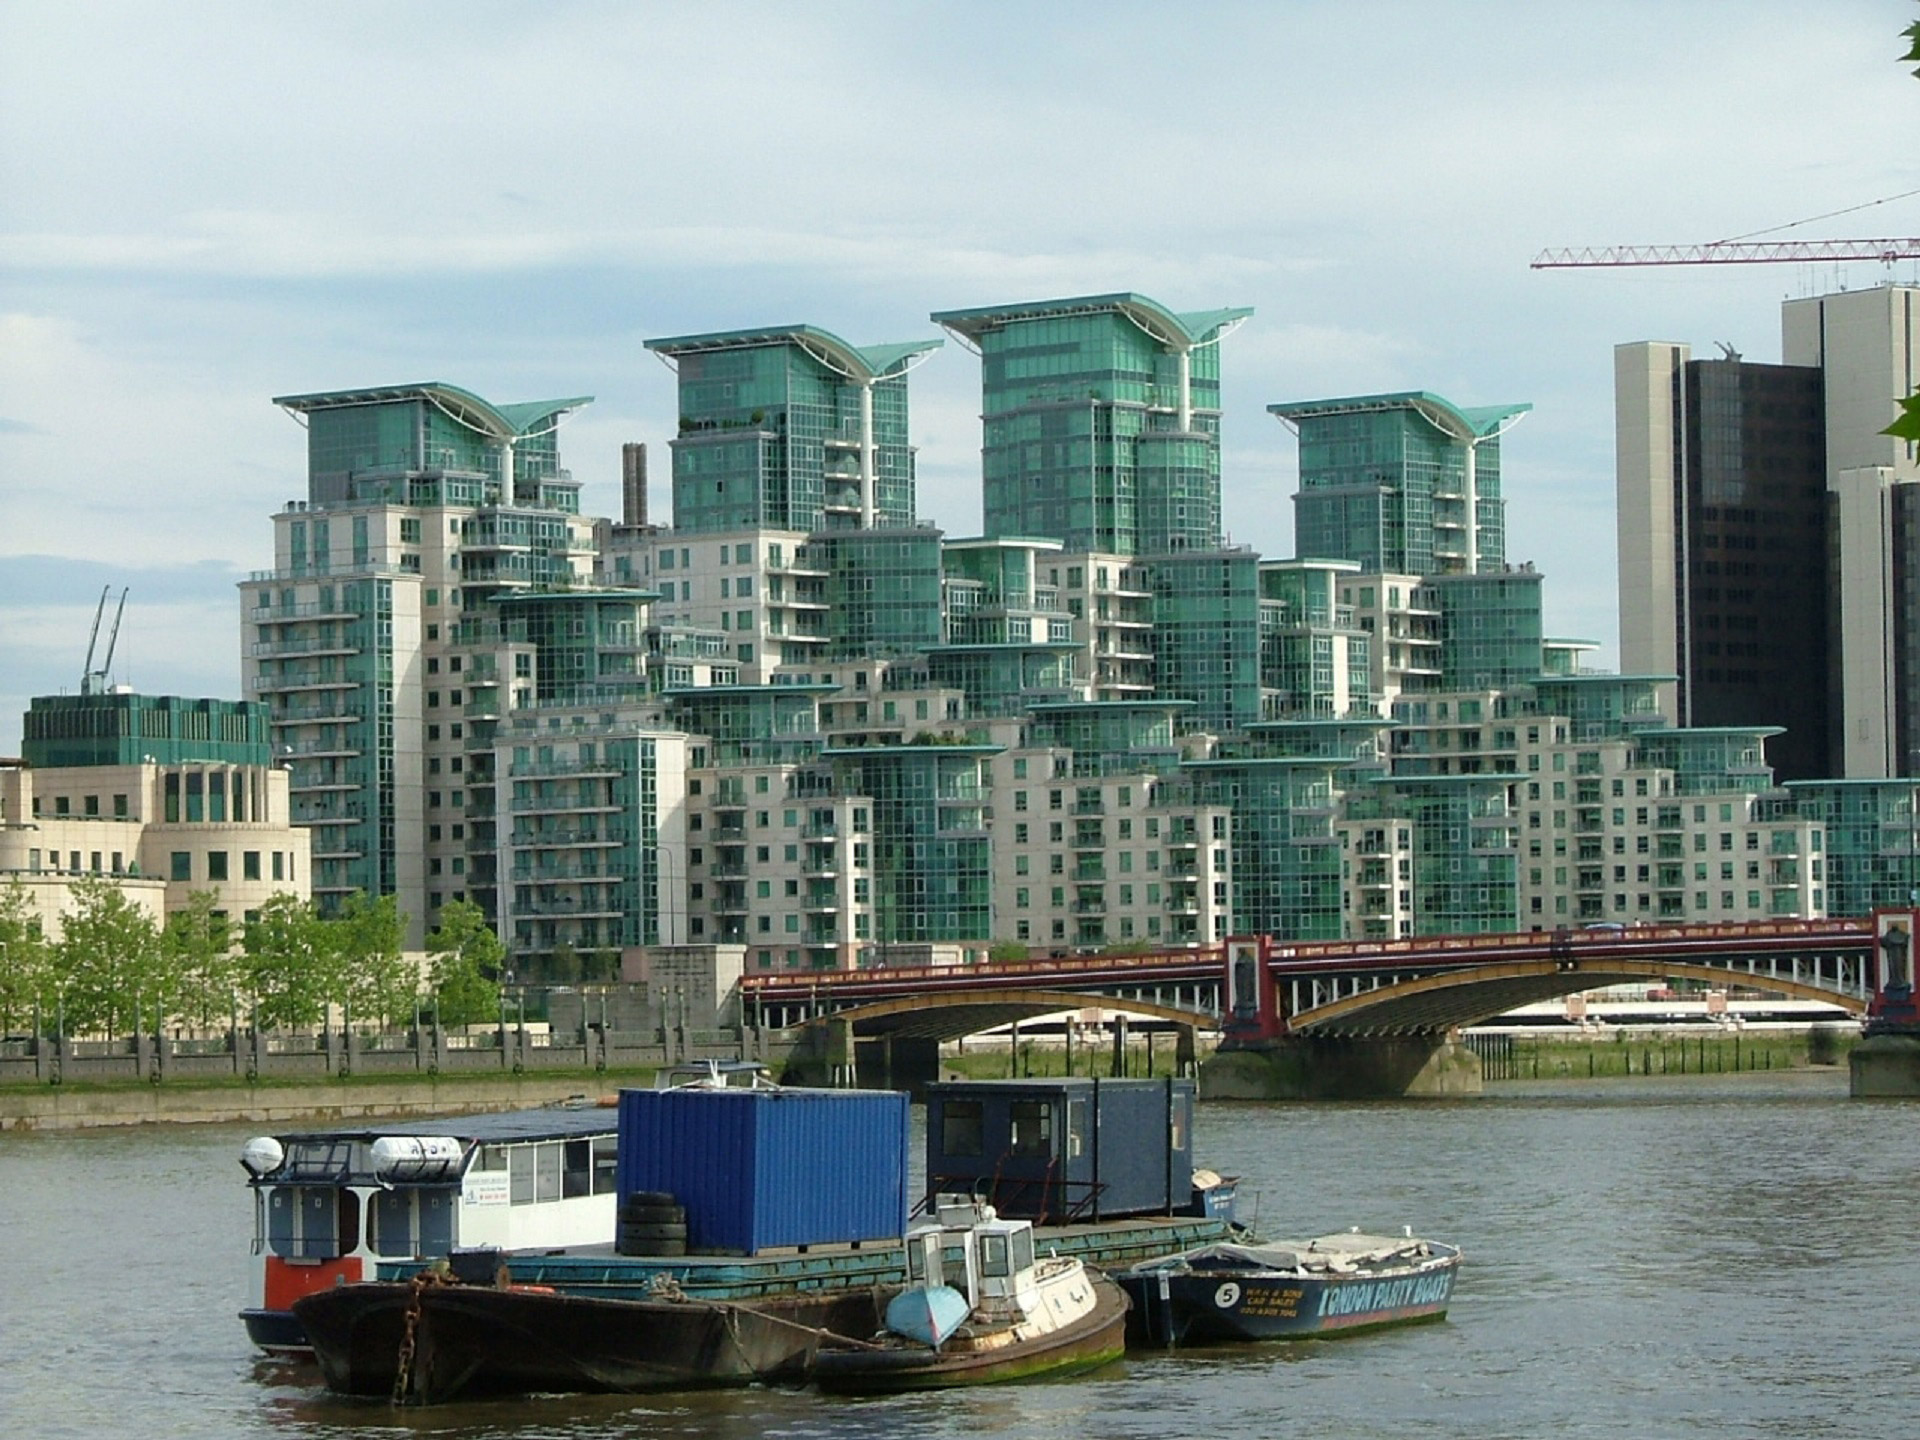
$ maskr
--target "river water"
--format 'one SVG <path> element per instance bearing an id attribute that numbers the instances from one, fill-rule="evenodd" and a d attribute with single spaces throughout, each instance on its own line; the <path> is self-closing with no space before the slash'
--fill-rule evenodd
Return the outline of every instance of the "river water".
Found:
<path id="1" fill-rule="evenodd" d="M 1203 1164 L 1241 1177 L 1241 1203 L 1268 1236 L 1403 1226 L 1463 1246 L 1466 1256 L 1447 1323 L 1307 1345 L 1137 1355 L 1092 1376 L 1047 1384 L 886 1400 L 827 1399 L 808 1392 L 753 1390 L 675 1397 L 564 1397 L 408 1411 L 329 1397 L 312 1369 L 255 1358 L 234 1315 L 249 1295 L 251 1212 L 237 1158 L 247 1127 L 162 1127 L 74 1134 L 0 1134 L 0 1425 L 9 1436 L 555 1437 L 671 1436 L 699 1440 L 1059 1437 L 1072 1440 L 1276 1437 L 1892 1436 L 1915 1433 L 1914 1354 L 1920 1347 L 1920 1296 L 1909 1251 L 1920 1202 L 1920 1103 L 1849 1101 L 1844 1071 L 1496 1085 L 1478 1101 L 1367 1105 L 1203 1104 L 1195 1149 Z"/>

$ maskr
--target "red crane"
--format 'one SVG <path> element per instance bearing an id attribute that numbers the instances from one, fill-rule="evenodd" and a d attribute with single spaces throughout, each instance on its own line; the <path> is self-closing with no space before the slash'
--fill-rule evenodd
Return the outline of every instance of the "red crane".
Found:
<path id="1" fill-rule="evenodd" d="M 1920 258 L 1920 238 L 1790 241 L 1726 241 L 1695 245 L 1655 245 L 1549 249 L 1541 252 L 1529 263 L 1532 269 L 1672 265 L 1742 264 L 1876 260 L 1885 263 Z"/>

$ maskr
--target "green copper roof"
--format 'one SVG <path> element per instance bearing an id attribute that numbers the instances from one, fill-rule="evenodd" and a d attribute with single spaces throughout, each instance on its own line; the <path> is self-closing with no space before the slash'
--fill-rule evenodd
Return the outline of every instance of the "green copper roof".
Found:
<path id="1" fill-rule="evenodd" d="M 489 438 L 506 441 L 551 429 L 563 414 L 591 403 L 593 397 L 588 396 L 496 406 L 469 391 L 443 382 L 420 383 L 275 397 L 273 403 L 294 412 L 309 413 L 319 410 L 426 400 L 461 423 Z"/>
<path id="2" fill-rule="evenodd" d="M 1495 433 L 1507 422 L 1531 410 L 1529 403 L 1490 407 L 1461 408 L 1433 392 L 1417 391 L 1271 404 L 1266 409 L 1282 421 L 1394 410 L 1414 410 L 1440 430 L 1461 439 L 1480 439 Z"/>
<path id="3" fill-rule="evenodd" d="M 1158 343 L 1177 351 L 1209 343 L 1254 313 L 1251 308 L 1226 308 L 1197 312 L 1177 313 L 1147 297 L 1129 292 L 939 312 L 929 318 L 975 343 L 985 333 L 1022 320 L 1113 312 L 1122 313 Z"/>
<path id="4" fill-rule="evenodd" d="M 796 343 L 828 367 L 857 381 L 876 380 L 903 372 L 914 359 L 944 345 L 940 337 L 857 348 L 821 327 L 799 324 L 650 339 L 643 342 L 649 351 L 670 356 Z"/>

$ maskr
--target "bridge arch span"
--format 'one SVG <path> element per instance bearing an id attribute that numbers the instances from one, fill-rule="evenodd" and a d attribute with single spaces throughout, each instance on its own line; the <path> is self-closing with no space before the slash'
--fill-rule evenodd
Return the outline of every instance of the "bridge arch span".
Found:
<path id="1" fill-rule="evenodd" d="M 1351 993 L 1295 1012 L 1287 1020 L 1294 1034 L 1358 1037 L 1389 1035 L 1434 1034 L 1484 1021 L 1526 1005 L 1605 986 L 1683 978 L 1703 980 L 1718 987 L 1734 981 L 1792 998 L 1824 1002 L 1857 1014 L 1865 1012 L 1868 996 L 1776 974 L 1749 975 L 1718 966 L 1655 958 L 1641 959 L 1610 956 L 1602 960 L 1517 960 L 1404 979 Z"/>
<path id="2" fill-rule="evenodd" d="M 1010 988 L 952 993 L 922 993 L 846 1007 L 809 1022 L 817 1026 L 830 1020 L 849 1024 L 859 1038 L 907 1037 L 946 1041 L 1050 1014 L 1096 1008 L 1202 1029 L 1216 1028 L 1219 1019 L 1210 1013 L 1127 997 L 1038 989 Z"/>

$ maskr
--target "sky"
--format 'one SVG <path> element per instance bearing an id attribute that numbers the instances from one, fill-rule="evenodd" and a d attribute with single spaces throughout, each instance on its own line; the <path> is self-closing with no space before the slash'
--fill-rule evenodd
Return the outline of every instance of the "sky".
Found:
<path id="1" fill-rule="evenodd" d="M 15 754 L 29 696 L 77 691 L 102 590 L 129 591 L 110 678 L 149 693 L 240 695 L 239 579 L 272 563 L 272 513 L 305 493 L 304 434 L 271 396 L 438 379 L 501 403 L 592 394 L 560 436 L 588 512 L 618 513 L 621 442 L 652 442 L 652 519 L 665 519 L 675 382 L 646 337 L 808 322 L 862 345 L 938 336 L 930 311 L 1133 290 L 1181 311 L 1250 305 L 1255 316 L 1223 342 L 1223 519 L 1231 541 L 1290 557 L 1297 446 L 1268 403 L 1422 389 L 1464 406 L 1532 404 L 1502 444 L 1509 558 L 1543 570 L 1548 633 L 1597 641 L 1596 665 L 1616 664 L 1611 351 L 1616 343 L 1660 338 L 1778 361 L 1780 299 L 1920 277 L 1914 263 L 1533 271 L 1529 259 L 1556 246 L 1920 235 L 1920 84 L 1901 61 L 1912 0 L 1421 0 L 1270 0 L 1266 3 L 811 3 L 195 3 L 0 2 L 0 755 Z M 952 339 L 911 380 L 921 516 L 959 537 L 980 532 L 978 360 Z"/>

